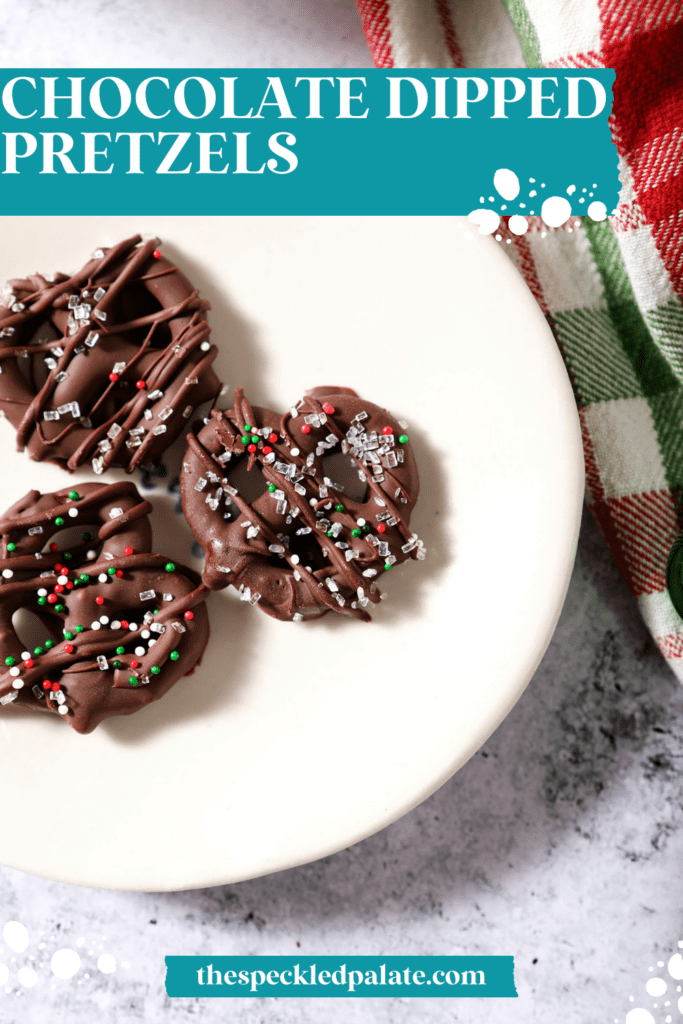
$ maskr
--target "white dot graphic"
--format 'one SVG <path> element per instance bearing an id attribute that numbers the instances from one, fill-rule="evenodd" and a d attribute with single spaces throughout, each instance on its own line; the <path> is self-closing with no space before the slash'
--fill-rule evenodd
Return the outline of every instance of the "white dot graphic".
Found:
<path id="1" fill-rule="evenodd" d="M 625 1024 L 655 1024 L 654 1017 L 650 1014 L 648 1010 L 641 1008 L 634 1008 L 627 1013 L 625 1021 Z"/>
<path id="2" fill-rule="evenodd" d="M 26 927 L 18 921 L 8 921 L 3 928 L 3 938 L 6 945 L 15 952 L 23 952 L 27 947 L 29 943 L 29 936 Z"/>
<path id="3" fill-rule="evenodd" d="M 103 973 L 108 974 L 113 973 L 116 969 L 116 958 L 110 954 L 103 954 L 98 958 L 97 965 L 98 969 Z"/>
<path id="4" fill-rule="evenodd" d="M 567 194 L 571 196 L 576 190 L 576 185 L 572 185 L 567 188 Z"/>
<path id="5" fill-rule="evenodd" d="M 20 984 L 26 988 L 30 988 L 34 986 L 38 979 L 36 972 L 32 968 L 25 966 L 20 969 L 18 973 L 18 979 Z"/>
<path id="6" fill-rule="evenodd" d="M 683 979 L 683 957 L 678 952 L 669 959 L 668 966 L 668 971 L 671 977 L 677 980 Z"/>
<path id="7" fill-rule="evenodd" d="M 74 976 L 79 969 L 81 961 L 79 955 L 73 949 L 63 948 L 54 953 L 51 960 L 51 969 L 53 974 L 57 977 L 65 980 Z"/>
<path id="8" fill-rule="evenodd" d="M 648 994 L 655 998 L 662 996 L 667 991 L 667 984 L 664 979 L 655 977 L 648 980 L 645 987 Z"/>
<path id="9" fill-rule="evenodd" d="M 516 174 L 508 169 L 500 169 L 495 172 L 493 182 L 496 189 L 503 198 L 509 201 L 514 199 L 519 194 L 520 188 L 519 180 Z"/>
<path id="10" fill-rule="evenodd" d="M 587 211 L 589 216 L 596 221 L 601 221 L 605 219 L 607 214 L 607 210 L 605 204 L 599 201 L 594 201 L 589 204 Z"/>
<path id="11" fill-rule="evenodd" d="M 526 233 L 528 229 L 528 222 L 524 216 L 518 215 L 514 215 L 509 218 L 508 225 L 510 230 L 516 235 L 522 235 Z"/>
<path id="12" fill-rule="evenodd" d="M 547 225 L 551 227 L 558 227 L 565 223 L 571 214 L 571 207 L 569 202 L 562 197 L 552 196 L 544 201 L 541 211 L 542 218 Z"/>
<path id="13" fill-rule="evenodd" d="M 479 230 L 479 234 L 484 235 L 492 234 L 496 230 L 499 225 L 500 221 L 498 214 L 491 210 L 481 209 L 470 212 L 467 219 L 472 223 L 478 225 Z"/>

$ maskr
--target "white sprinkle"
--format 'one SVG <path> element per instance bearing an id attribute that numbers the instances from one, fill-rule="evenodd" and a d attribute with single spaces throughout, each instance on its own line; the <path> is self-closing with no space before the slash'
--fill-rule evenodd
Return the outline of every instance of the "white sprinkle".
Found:
<path id="1" fill-rule="evenodd" d="M 112 519 L 120 517 L 123 513 L 123 508 L 112 508 L 109 513 L 110 518 Z"/>
<path id="2" fill-rule="evenodd" d="M 114 620 L 111 624 L 111 628 L 114 629 L 119 629 L 121 628 L 121 624 L 119 620 Z"/>
<path id="3" fill-rule="evenodd" d="M 31 654 L 29 652 L 25 651 L 21 653 L 21 659 L 24 661 L 28 660 L 31 658 Z"/>
<path id="4" fill-rule="evenodd" d="M 40 588 L 37 592 L 37 596 L 41 596 L 42 597 L 47 596 L 48 591 L 44 588 Z"/>
<path id="5" fill-rule="evenodd" d="M 68 577 L 63 575 L 59 575 L 57 579 L 58 584 L 65 585 L 68 581 Z"/>
<path id="6" fill-rule="evenodd" d="M 91 629 L 95 630 L 99 630 L 103 627 L 101 627 L 101 623 L 99 621 L 95 621 L 91 623 Z"/>
<path id="7" fill-rule="evenodd" d="M 108 616 L 104 615 L 100 616 L 100 620 L 99 621 L 104 625 L 108 625 L 110 620 Z"/>
<path id="8" fill-rule="evenodd" d="M 67 714 L 69 710 L 66 704 L 61 704 L 58 708 L 58 713 L 62 715 L 66 715 Z"/>
<path id="9" fill-rule="evenodd" d="M 70 508 L 68 513 L 70 517 L 74 518 L 78 516 L 79 514 L 79 510 L 75 507 L 71 507 L 73 508 Z"/>
<path id="10" fill-rule="evenodd" d="M 141 646 L 139 646 L 134 649 L 134 653 L 138 656 L 142 656 L 146 653 L 146 649 Z"/>
<path id="11" fill-rule="evenodd" d="M 8 569 L 4 569 L 2 572 L 2 576 L 7 579 L 12 578 L 14 574 L 12 570 Z"/>
<path id="12" fill-rule="evenodd" d="M 137 623 L 133 622 L 129 622 L 129 629 L 132 633 L 133 632 L 137 631 L 137 627 L 138 629 Z"/>
<path id="13" fill-rule="evenodd" d="M 144 639 L 149 639 L 151 635 L 150 631 L 146 629 L 141 631 L 141 637 Z"/>
<path id="14" fill-rule="evenodd" d="M 162 595 L 164 602 L 169 602 L 173 600 L 173 595 L 169 593 L 165 593 Z"/>
<path id="15" fill-rule="evenodd" d="M 88 560 L 94 560 L 96 557 L 96 551 L 92 549 L 91 549 L 87 552 L 86 556 Z"/>
<path id="16" fill-rule="evenodd" d="M 297 566 L 300 562 L 300 558 L 297 554 L 292 554 L 290 559 L 291 563 Z"/>
<path id="17" fill-rule="evenodd" d="M 151 638 L 148 642 L 148 648 L 151 648 L 157 641 L 155 638 Z"/>
<path id="18" fill-rule="evenodd" d="M 359 527 L 361 527 L 365 525 L 367 521 L 363 518 L 358 518 L 356 522 Z"/>
<path id="19" fill-rule="evenodd" d="M 291 449 L 290 454 L 293 456 L 298 456 L 300 453 L 300 449 L 295 447 Z"/>
<path id="20" fill-rule="evenodd" d="M 200 346 L 201 351 L 207 352 L 210 348 L 211 347 L 209 342 L 205 341 Z"/>
<path id="21" fill-rule="evenodd" d="M 20 673 L 20 669 L 18 666 L 14 666 L 9 669 L 9 674 L 14 677 L 18 676 Z"/>
<path id="22" fill-rule="evenodd" d="M 100 573 L 98 577 L 98 581 L 101 583 L 105 583 L 108 582 L 108 575 L 104 573 Z"/>

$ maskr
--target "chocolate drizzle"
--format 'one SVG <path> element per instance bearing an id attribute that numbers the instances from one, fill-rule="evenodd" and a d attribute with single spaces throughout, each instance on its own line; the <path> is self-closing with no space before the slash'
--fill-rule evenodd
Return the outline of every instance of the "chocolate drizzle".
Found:
<path id="1" fill-rule="evenodd" d="M 17 429 L 17 449 L 27 448 L 32 459 L 54 461 L 72 471 L 90 460 L 97 474 L 112 466 L 123 466 L 128 471 L 156 460 L 184 428 L 198 406 L 217 397 L 221 386 L 211 367 L 218 349 L 207 341 L 211 329 L 205 319 L 209 307 L 176 266 L 160 254 L 158 240 L 143 241 L 137 235 L 97 254 L 72 277 L 57 273 L 52 281 L 39 274 L 10 281 L 0 297 L 0 407 Z"/>
<path id="2" fill-rule="evenodd" d="M 0 710 L 19 708 L 59 712 L 79 732 L 89 732 L 107 716 L 130 713 L 161 697 L 179 678 L 194 671 L 208 640 L 208 621 L 204 601 L 207 590 L 191 570 L 172 567 L 163 556 L 149 552 L 151 531 L 147 517 L 152 505 L 142 500 L 131 482 L 108 485 L 80 484 L 76 490 L 44 495 L 32 490 L 0 519 L 0 664 Z M 21 608 L 30 609 L 44 627 L 47 638 L 34 652 L 25 651 L 12 623 L 12 616 Z M 69 546 L 69 552 L 41 548 L 66 527 L 97 526 L 97 536 Z M 135 655 L 137 645 L 144 645 L 144 653 Z"/>
<path id="3" fill-rule="evenodd" d="M 418 473 L 409 445 L 396 443 L 402 428 L 387 412 L 360 399 L 352 390 L 331 387 L 312 390 L 293 412 L 280 417 L 270 410 L 252 407 L 238 388 L 232 410 L 214 413 L 198 434 L 190 433 L 181 481 L 181 497 L 188 522 L 205 551 L 206 563 L 203 580 L 213 590 L 233 584 L 242 596 L 278 619 L 314 618 L 332 611 L 369 621 L 368 605 L 381 599 L 375 584 L 376 576 L 410 557 L 424 557 L 423 543 L 407 527 L 418 493 Z M 324 474 L 323 458 L 341 450 L 347 455 L 368 487 L 364 500 L 356 502 Z M 246 457 L 249 472 L 260 472 L 269 490 L 250 502 L 228 481 L 235 462 Z"/>

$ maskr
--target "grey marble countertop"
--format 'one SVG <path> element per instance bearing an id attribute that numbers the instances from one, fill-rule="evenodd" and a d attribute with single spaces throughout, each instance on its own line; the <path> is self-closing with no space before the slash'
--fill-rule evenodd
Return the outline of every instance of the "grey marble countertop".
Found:
<path id="1" fill-rule="evenodd" d="M 566 605 L 547 653 L 519 704 L 475 757 L 435 795 L 398 822 L 350 849 L 307 866 L 236 885 L 164 895 L 85 890 L 0 868 L 1 922 L 20 921 L 28 931 L 21 953 L 0 943 L 0 1019 L 6 1024 L 115 1024 L 227 1020 L 252 1024 L 386 1021 L 597 1024 L 622 1022 L 634 1007 L 648 1008 L 657 1023 L 678 1019 L 678 986 L 665 968 L 683 936 L 679 895 L 683 868 L 683 695 L 655 648 L 591 518 L 585 516 Z M 371 66 L 352 0 L 245 0 L 241 3 L 168 1 L 162 8 L 151 0 L 52 0 L 4 0 L 0 36 L 0 58 L 5 66 Z M 164 955 L 171 953 L 297 954 L 514 954 L 518 1000 L 305 1000 L 169 1000 L 164 993 Z M 80 965 L 71 978 L 59 978 L 49 970 L 52 954 L 63 947 L 78 955 Z M 660 998 L 647 994 L 645 983 L 657 975 L 668 980 L 668 991 Z"/>

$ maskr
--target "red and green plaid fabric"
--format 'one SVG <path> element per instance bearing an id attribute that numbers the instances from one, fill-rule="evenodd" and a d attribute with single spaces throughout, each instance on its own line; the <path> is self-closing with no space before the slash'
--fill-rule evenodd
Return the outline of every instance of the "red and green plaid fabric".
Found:
<path id="1" fill-rule="evenodd" d="M 675 673 L 683 682 L 683 622 L 673 608 L 664 585 L 667 555 L 683 523 L 683 0 L 441 0 L 357 0 L 374 61 L 381 67 L 608 67 L 616 70 L 611 128 L 620 156 L 621 197 L 616 215 L 601 223 L 572 217 L 563 228 L 551 230 L 532 217 L 529 231 L 520 237 L 501 229 L 505 246 L 544 311 L 565 360 L 578 405 L 583 432 L 589 504 L 659 646 Z"/>

